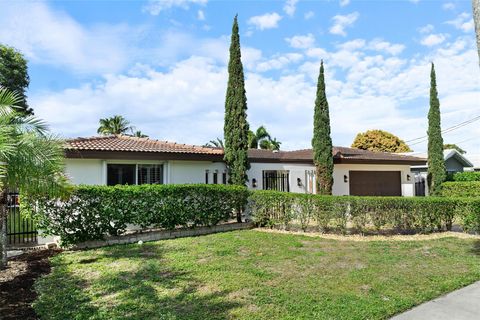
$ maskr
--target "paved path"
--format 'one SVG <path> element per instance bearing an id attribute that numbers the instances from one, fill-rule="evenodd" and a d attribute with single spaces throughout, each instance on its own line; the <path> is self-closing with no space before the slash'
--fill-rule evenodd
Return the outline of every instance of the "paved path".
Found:
<path id="1" fill-rule="evenodd" d="M 404 313 L 394 317 L 390 320 L 414 320 L 418 319 L 425 320 L 447 320 L 465 320 L 480 319 L 480 281 L 471 285 L 453 292 L 441 297 L 425 303 L 414 308 Z"/>

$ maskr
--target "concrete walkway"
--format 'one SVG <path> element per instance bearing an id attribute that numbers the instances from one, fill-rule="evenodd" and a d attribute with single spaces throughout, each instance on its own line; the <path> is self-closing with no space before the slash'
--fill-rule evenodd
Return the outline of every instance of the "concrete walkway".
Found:
<path id="1" fill-rule="evenodd" d="M 418 319 L 425 320 L 447 320 L 463 320 L 480 319 L 480 281 L 471 285 L 448 294 L 418 306 L 406 312 L 392 318 L 391 320 L 414 320 Z"/>

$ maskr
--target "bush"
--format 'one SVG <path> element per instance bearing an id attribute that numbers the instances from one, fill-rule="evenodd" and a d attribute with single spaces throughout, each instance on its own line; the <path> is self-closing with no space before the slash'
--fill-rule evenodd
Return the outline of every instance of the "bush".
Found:
<path id="1" fill-rule="evenodd" d="M 480 172 L 475 172 L 471 171 L 473 172 L 458 172 L 453 175 L 453 181 L 480 181 Z"/>
<path id="2" fill-rule="evenodd" d="M 480 181 L 457 181 L 453 182 L 446 182 L 442 184 L 442 188 L 441 195 L 445 197 L 480 197 Z"/>
<path id="3" fill-rule="evenodd" d="M 69 245 L 85 241 L 102 239 L 106 235 L 119 235 L 125 232 L 128 225 L 135 225 L 143 228 L 152 227 L 170 229 L 178 227 L 212 226 L 230 218 L 235 210 L 243 208 L 246 204 L 249 193 L 246 188 L 233 186 L 212 185 L 136 185 L 134 186 L 82 186 L 75 188 L 68 199 L 44 199 L 35 202 L 35 210 L 39 229 L 43 230 L 45 234 L 60 236 L 63 245 Z M 21 202 L 27 205 L 32 203 L 26 199 Z"/>
<path id="4" fill-rule="evenodd" d="M 273 191 L 254 191 L 250 198 L 253 219 L 256 224 L 263 226 L 273 226 L 287 228 L 296 222 L 304 230 L 314 222 L 319 229 L 324 231 L 330 229 L 345 233 L 348 226 L 352 226 L 354 230 L 361 233 L 373 228 L 379 231 L 383 229 L 392 229 L 401 232 L 430 232 L 440 230 L 450 230 L 453 222 L 457 218 L 466 230 L 480 232 L 480 200 L 472 199 L 436 197 L 369 197 L 327 196 L 285 193 Z"/>

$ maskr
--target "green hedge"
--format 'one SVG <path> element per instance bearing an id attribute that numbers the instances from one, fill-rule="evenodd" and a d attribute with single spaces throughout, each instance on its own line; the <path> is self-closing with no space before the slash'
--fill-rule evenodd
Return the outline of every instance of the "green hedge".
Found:
<path id="1" fill-rule="evenodd" d="M 143 228 L 154 227 L 170 229 L 180 226 L 184 227 L 205 226 L 214 225 L 231 217 L 234 211 L 245 206 L 249 193 L 246 188 L 233 186 L 213 185 L 203 185 L 155 185 L 121 186 L 110 187 L 106 186 L 82 186 L 75 188 L 68 199 L 45 199 L 35 202 L 36 217 L 38 221 L 38 228 L 42 230 L 48 235 L 56 235 L 61 237 L 62 245 L 69 245 L 89 240 L 101 239 L 106 235 L 119 235 L 125 232 L 128 225 L 134 225 Z M 22 203 L 27 209 L 30 202 L 26 199 Z"/>
<path id="2" fill-rule="evenodd" d="M 313 224 L 319 227 L 323 231 L 335 230 L 345 233 L 350 226 L 359 232 L 364 232 L 368 229 L 392 229 L 407 232 L 431 232 L 437 230 L 449 230 L 454 220 L 458 220 L 467 231 L 480 231 L 480 200 L 474 199 L 431 197 L 366 197 L 326 196 L 286 193 L 271 191 L 257 191 L 252 193 L 250 200 L 252 214 L 255 223 L 262 226 L 282 226 L 286 228 L 295 223 L 305 230 Z"/>
<path id="3" fill-rule="evenodd" d="M 475 172 L 471 171 L 473 172 L 458 172 L 453 175 L 453 181 L 480 181 L 480 172 Z"/>
<path id="4" fill-rule="evenodd" d="M 480 181 L 456 181 L 452 182 L 446 182 L 442 184 L 442 189 L 441 194 L 445 197 L 480 197 Z"/>

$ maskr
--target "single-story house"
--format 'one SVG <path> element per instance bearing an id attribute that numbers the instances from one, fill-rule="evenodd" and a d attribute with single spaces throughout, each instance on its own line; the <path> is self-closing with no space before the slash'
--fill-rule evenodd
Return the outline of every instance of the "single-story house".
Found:
<path id="1" fill-rule="evenodd" d="M 227 172 L 222 149 L 174 143 L 146 138 L 140 138 L 122 135 L 107 136 L 75 139 L 67 140 L 65 148 L 66 160 L 66 172 L 73 184 L 102 185 L 157 183 L 160 184 L 174 184 L 197 183 L 222 184 L 227 183 Z M 415 187 L 413 175 L 410 168 L 419 165 L 425 165 L 426 160 L 418 157 L 388 153 L 375 152 L 343 147 L 334 147 L 334 176 L 333 195 L 344 195 L 413 196 Z M 276 151 L 253 149 L 248 153 L 251 167 L 247 174 L 249 178 L 248 187 L 252 189 L 267 189 L 304 193 L 315 193 L 315 170 L 311 149 L 291 151 Z"/>

